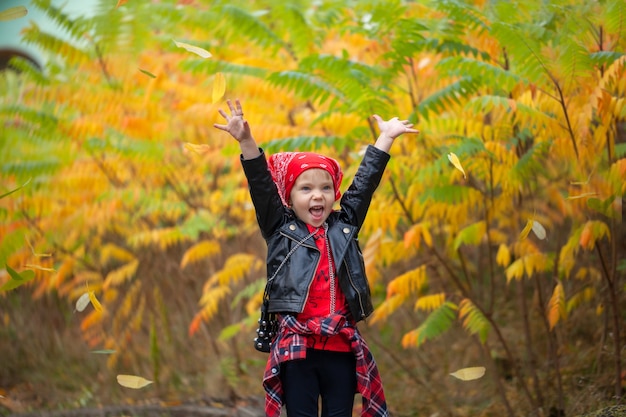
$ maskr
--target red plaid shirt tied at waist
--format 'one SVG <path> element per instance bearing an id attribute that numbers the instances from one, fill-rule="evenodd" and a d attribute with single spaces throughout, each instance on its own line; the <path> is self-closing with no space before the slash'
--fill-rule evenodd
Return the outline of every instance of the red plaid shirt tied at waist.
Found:
<path id="1" fill-rule="evenodd" d="M 327 317 L 308 320 L 304 323 L 299 323 L 293 315 L 279 316 L 280 329 L 269 356 L 264 374 L 263 383 L 265 391 L 265 413 L 267 417 L 280 417 L 283 400 L 283 391 L 280 376 L 280 364 L 285 361 L 302 359 L 306 358 L 307 342 L 307 336 L 312 335 L 332 336 L 342 334 L 351 342 L 351 349 L 356 359 L 357 391 L 362 395 L 362 417 L 389 417 L 381 380 L 376 363 L 365 341 L 360 334 L 357 328 L 353 325 L 341 314 L 333 314 Z"/>

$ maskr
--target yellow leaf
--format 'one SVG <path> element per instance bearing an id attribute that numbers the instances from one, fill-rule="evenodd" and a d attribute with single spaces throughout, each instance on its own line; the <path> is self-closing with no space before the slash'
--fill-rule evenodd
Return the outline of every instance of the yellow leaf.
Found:
<path id="1" fill-rule="evenodd" d="M 506 270 L 507 285 L 513 278 L 520 280 L 524 276 L 524 259 L 516 259 Z"/>
<path id="2" fill-rule="evenodd" d="M 501 244 L 499 248 L 497 253 L 496 260 L 497 264 L 502 266 L 506 266 L 510 263 L 511 255 L 509 249 L 506 244 Z"/>
<path id="3" fill-rule="evenodd" d="M 181 264 L 181 268 L 185 268 L 188 264 L 199 261 L 203 259 L 206 259 L 221 252 L 221 248 L 220 244 L 215 241 L 210 241 L 206 240 L 198 243 L 194 245 L 185 252 L 182 259 Z"/>
<path id="4" fill-rule="evenodd" d="M 96 297 L 94 291 L 89 291 L 88 294 L 90 300 L 93 306 L 96 311 L 101 312 L 103 311 L 103 309 L 99 301 Z"/>
<path id="5" fill-rule="evenodd" d="M 198 55 L 203 58 L 209 58 L 213 55 L 211 53 L 202 48 L 185 43 L 181 42 L 178 42 L 174 40 L 174 42 L 176 46 L 187 50 L 188 51 Z"/>
<path id="6" fill-rule="evenodd" d="M 432 247 L 433 245 L 433 239 L 431 234 L 427 227 L 426 226 L 421 229 L 421 230 L 424 241 L 427 245 L 427 246 Z"/>
<path id="7" fill-rule="evenodd" d="M 415 305 L 415 310 L 429 311 L 433 311 L 441 306 L 446 300 L 445 293 L 441 292 L 442 293 L 433 294 L 419 297 Z"/>
<path id="8" fill-rule="evenodd" d="M 546 231 L 544 227 L 538 222 L 534 220 L 533 219 L 531 227 L 536 236 L 541 240 L 545 239 L 546 237 Z"/>
<path id="9" fill-rule="evenodd" d="M 400 294 L 405 296 L 418 293 L 421 288 L 427 283 L 426 266 L 422 265 L 397 277 L 390 281 L 387 287 L 387 297 L 390 297 L 396 294 Z"/>
<path id="10" fill-rule="evenodd" d="M 466 368 L 460 369 L 455 372 L 449 374 L 454 377 L 464 381 L 468 381 L 478 379 L 485 375 L 486 367 L 470 367 Z"/>
<path id="11" fill-rule="evenodd" d="M 13 7 L 6 9 L 0 13 L 0 21 L 5 21 L 17 19 L 23 17 L 27 15 L 28 11 L 25 6 L 16 6 L 18 7 Z"/>
<path id="12" fill-rule="evenodd" d="M 464 178 L 466 178 L 466 174 L 461 164 L 459 159 L 456 154 L 452 153 L 449 153 L 448 156 L 449 161 L 460 171 L 463 173 Z"/>
<path id="13" fill-rule="evenodd" d="M 77 300 L 75 309 L 79 312 L 82 312 L 90 302 L 90 296 L 88 292 L 85 293 L 80 296 L 78 300 Z"/>
<path id="14" fill-rule="evenodd" d="M 378 269 L 380 250 L 383 238 L 382 229 L 377 228 L 368 239 L 366 244 L 362 252 L 367 275 L 371 284 L 380 279 L 381 275 Z"/>
<path id="15" fill-rule="evenodd" d="M 529 219 L 526 225 L 520 234 L 520 240 L 526 239 L 528 235 L 532 229 L 533 225 L 533 220 L 531 219 Z"/>
<path id="16" fill-rule="evenodd" d="M 223 96 L 225 92 L 226 87 L 225 76 L 221 73 L 217 73 L 215 76 L 212 93 L 212 99 L 213 103 L 217 103 Z"/>
<path id="17" fill-rule="evenodd" d="M 110 285 L 115 286 L 120 285 L 120 284 L 134 276 L 139 264 L 139 260 L 136 259 L 108 273 L 103 286 L 104 289 L 108 289 Z"/>
<path id="18" fill-rule="evenodd" d="M 154 382 L 139 376 L 129 375 L 125 375 L 121 374 L 117 376 L 117 382 L 121 385 L 125 387 L 135 389 L 140 389 Z"/>
<path id="19" fill-rule="evenodd" d="M 184 145 L 184 149 L 186 150 L 194 153 L 200 155 L 204 154 L 210 151 L 210 146 L 207 144 L 195 144 L 187 142 Z"/>

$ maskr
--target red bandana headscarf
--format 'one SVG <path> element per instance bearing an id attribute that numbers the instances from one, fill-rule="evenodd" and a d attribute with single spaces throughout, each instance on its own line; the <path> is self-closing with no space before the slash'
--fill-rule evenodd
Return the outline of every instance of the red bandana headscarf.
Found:
<path id="1" fill-rule="evenodd" d="M 284 205 L 288 206 L 291 191 L 298 176 L 308 169 L 322 169 L 328 172 L 331 176 L 333 182 L 335 193 L 335 201 L 341 197 L 340 186 L 343 174 L 337 161 L 332 158 L 315 153 L 307 152 L 283 152 L 271 155 L 268 161 L 270 171 L 273 179 L 277 186 L 279 193 Z"/>

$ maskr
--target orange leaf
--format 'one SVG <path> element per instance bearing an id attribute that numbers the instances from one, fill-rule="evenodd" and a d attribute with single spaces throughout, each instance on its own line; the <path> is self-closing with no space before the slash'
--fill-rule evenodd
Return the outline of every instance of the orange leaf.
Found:
<path id="1" fill-rule="evenodd" d="M 123 5 L 127 3 L 127 0 L 118 0 L 118 2 L 115 8 L 118 8 Z"/>
<path id="2" fill-rule="evenodd" d="M 193 336 L 198 330 L 203 320 L 202 315 L 203 314 L 199 313 L 197 314 L 196 314 L 189 327 L 189 328 L 188 332 L 189 336 Z"/>
<path id="3" fill-rule="evenodd" d="M 580 237 L 579 242 L 580 246 L 584 248 L 589 248 L 591 239 L 592 237 L 592 224 L 589 222 L 587 222 L 584 227 Z"/>

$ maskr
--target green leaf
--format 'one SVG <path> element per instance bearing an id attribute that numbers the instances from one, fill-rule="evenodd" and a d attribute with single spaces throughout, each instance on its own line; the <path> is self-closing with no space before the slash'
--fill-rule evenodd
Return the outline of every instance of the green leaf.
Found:
<path id="1" fill-rule="evenodd" d="M 242 327 L 240 323 L 237 323 L 227 326 L 221 330 L 220 334 L 218 339 L 221 341 L 226 341 L 232 338 L 237 335 L 240 331 Z"/>
<path id="2" fill-rule="evenodd" d="M 0 286 L 0 291 L 8 291 L 16 288 L 32 280 L 35 276 L 35 272 L 32 270 L 26 270 L 20 273 L 14 270 L 7 265 L 4 266 L 11 277 L 11 279 L 5 283 L 1 288 Z"/>
<path id="3" fill-rule="evenodd" d="M 152 73 L 146 70 L 140 68 L 139 70 L 144 74 L 152 78 L 157 78 L 155 77 L 157 76 Z"/>
<path id="4" fill-rule="evenodd" d="M 418 334 L 417 345 L 419 346 L 428 340 L 432 340 L 442 334 L 450 328 L 456 317 L 457 306 L 450 302 L 446 302 L 429 314 L 425 321 L 417 329 Z"/>
<path id="5" fill-rule="evenodd" d="M 454 249 L 458 250 L 461 245 L 466 244 L 475 246 L 478 245 L 485 236 L 486 232 L 486 224 L 484 220 L 475 223 L 466 227 L 460 231 L 454 241 Z"/>

